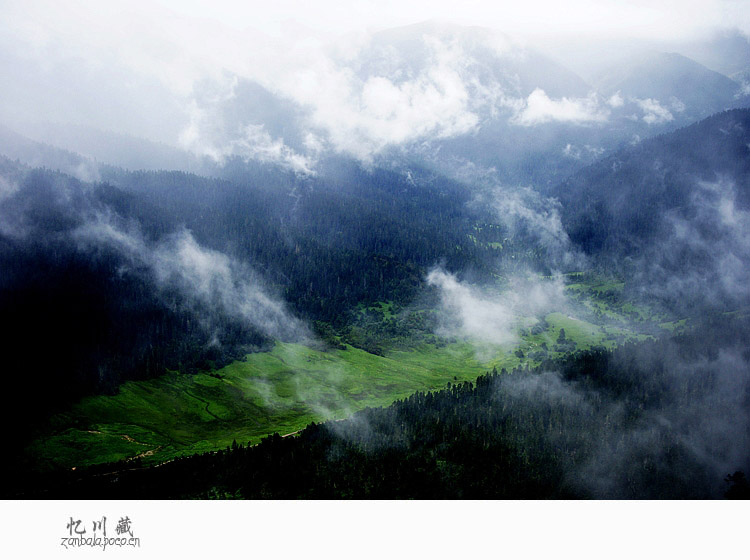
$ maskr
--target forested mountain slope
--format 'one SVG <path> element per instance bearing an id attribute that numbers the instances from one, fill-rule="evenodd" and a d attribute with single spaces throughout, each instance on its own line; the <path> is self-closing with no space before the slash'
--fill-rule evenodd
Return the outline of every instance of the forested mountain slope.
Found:
<path id="1" fill-rule="evenodd" d="M 747 145 L 750 140 L 750 108 L 721 113 L 672 133 L 662 135 L 623 149 L 576 173 L 549 191 L 561 200 L 563 211 L 563 220 L 572 239 L 590 253 L 609 251 L 631 251 L 651 242 L 667 226 L 664 219 L 667 212 L 676 210 L 688 216 L 695 211 L 691 197 L 701 182 L 714 182 L 722 178 L 734 182 L 739 209 L 746 209 L 750 203 L 750 150 Z"/>
<path id="2" fill-rule="evenodd" d="M 573 243 L 600 261 L 617 268 L 630 277 L 651 285 L 662 283 L 665 291 L 671 290 L 676 298 L 690 295 L 696 302 L 736 303 L 748 295 L 744 288 L 750 257 L 747 243 L 750 221 L 750 109 L 738 109 L 717 114 L 685 128 L 628 147 L 580 171 L 550 191 L 561 203 L 562 222 Z"/>
<path id="3" fill-rule="evenodd" d="M 11 328 L 2 343 L 14 393 L 26 403 L 22 425 L 30 426 L 84 393 L 114 391 L 123 380 L 150 377 L 171 368 L 186 372 L 219 366 L 250 351 L 266 347 L 271 339 L 302 340 L 311 336 L 310 327 L 317 320 L 341 327 L 349 322 L 349 311 L 358 304 L 386 300 L 407 303 L 423 285 L 427 268 L 442 260 L 453 269 L 472 268 L 480 273 L 495 249 L 475 243 L 468 235 L 484 213 L 467 205 L 469 194 L 464 188 L 436 175 L 415 179 L 403 173 L 336 164 L 326 179 L 302 178 L 262 164 L 249 173 L 245 163 L 238 181 L 211 179 L 178 172 L 132 172 L 102 167 L 103 182 L 87 183 L 59 172 L 29 168 L 7 159 L 0 160 L 0 310 Z"/>

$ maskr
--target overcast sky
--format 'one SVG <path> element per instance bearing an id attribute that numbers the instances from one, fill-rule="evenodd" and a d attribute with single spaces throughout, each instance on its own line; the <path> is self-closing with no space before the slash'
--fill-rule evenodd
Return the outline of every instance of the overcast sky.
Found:
<path id="1" fill-rule="evenodd" d="M 405 25 L 434 18 L 463 24 L 489 26 L 522 36 L 534 37 L 554 35 L 571 37 L 590 36 L 598 37 L 615 35 L 656 39 L 676 39 L 710 31 L 718 27 L 735 26 L 747 31 L 750 15 L 746 0 L 567 0 L 563 2 L 552 0 L 501 1 L 489 2 L 485 0 L 371 0 L 333 1 L 279 0 L 271 2 L 240 2 L 233 0 L 158 0 L 162 5 L 182 14 L 216 19 L 226 25 L 240 29 L 250 27 L 272 33 L 283 33 L 287 21 L 294 20 L 319 31 L 340 32 Z"/>
<path id="2" fill-rule="evenodd" d="M 274 0 L 252 1 L 220 0 L 0 0 L 0 122 L 25 132 L 29 122 L 74 123 L 146 137 L 220 158 L 241 150 L 255 156 L 278 158 L 303 171 L 324 142 L 364 158 L 384 147 L 423 136 L 444 137 L 473 130 L 477 119 L 471 92 L 466 90 L 461 55 L 449 42 L 431 45 L 431 65 L 409 83 L 398 83 L 376 76 L 360 78 L 347 62 L 375 31 L 432 20 L 499 30 L 514 42 L 542 48 L 582 75 L 598 53 L 620 54 L 623 45 L 705 38 L 722 29 L 750 30 L 750 0 L 590 0 L 489 2 L 485 0 L 372 0 L 336 1 Z M 223 109 L 234 100 L 237 77 L 251 80 L 309 110 L 308 125 L 326 133 L 305 137 L 304 158 L 259 124 L 244 128 L 238 137 L 216 131 Z M 515 124 L 531 124 L 522 111 L 541 105 L 581 121 L 596 122 L 606 118 L 606 107 L 592 97 L 550 100 L 541 90 L 528 99 L 493 98 L 516 112 Z"/>

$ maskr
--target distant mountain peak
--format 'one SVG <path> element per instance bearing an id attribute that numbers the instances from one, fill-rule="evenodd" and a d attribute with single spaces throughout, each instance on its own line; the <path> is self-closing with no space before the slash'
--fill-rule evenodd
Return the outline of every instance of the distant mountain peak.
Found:
<path id="1" fill-rule="evenodd" d="M 657 104 L 670 112 L 671 116 L 662 120 L 677 120 L 687 122 L 736 106 L 736 99 L 741 87 L 730 79 L 677 52 L 647 51 L 607 71 L 598 82 L 598 91 L 605 96 L 618 95 L 626 101 L 640 105 L 649 104 L 646 109 L 655 108 Z"/>

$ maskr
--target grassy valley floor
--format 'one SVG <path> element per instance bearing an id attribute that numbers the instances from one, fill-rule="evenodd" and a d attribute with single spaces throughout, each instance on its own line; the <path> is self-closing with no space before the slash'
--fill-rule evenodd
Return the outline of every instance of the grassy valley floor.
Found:
<path id="1" fill-rule="evenodd" d="M 569 279 L 568 294 L 580 299 L 580 318 L 558 312 L 547 314 L 543 325 L 533 316 L 518 319 L 516 344 L 506 347 L 481 347 L 466 341 L 421 342 L 409 348 L 393 347 L 380 356 L 346 344 L 339 349 L 319 350 L 299 344 L 277 342 L 271 352 L 254 353 L 219 370 L 192 375 L 170 372 L 153 380 L 124 382 L 116 395 L 87 397 L 49 421 L 49 428 L 27 447 L 27 456 L 39 471 L 55 468 L 69 469 L 101 463 L 140 458 L 144 465 L 161 463 L 179 456 L 225 448 L 233 442 L 256 443 L 270 433 L 291 434 L 312 422 L 344 418 L 363 408 L 386 406 L 417 391 L 437 390 L 449 383 L 474 379 L 494 367 L 511 369 L 520 364 L 538 365 L 542 360 L 595 346 L 613 347 L 625 341 L 646 338 L 656 324 L 656 317 L 648 318 L 648 310 L 630 311 L 630 304 L 616 305 L 609 301 L 620 287 L 580 282 L 576 277 Z M 673 330 L 674 324 L 662 323 L 660 329 Z M 559 342 L 561 329 L 565 329 L 565 342 Z M 392 320 L 389 312 L 383 319 Z"/>

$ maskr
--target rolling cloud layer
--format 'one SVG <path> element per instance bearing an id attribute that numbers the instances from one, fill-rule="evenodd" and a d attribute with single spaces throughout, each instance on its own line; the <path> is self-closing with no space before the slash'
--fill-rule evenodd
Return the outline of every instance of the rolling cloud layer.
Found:
<path id="1" fill-rule="evenodd" d="M 301 174 L 312 174 L 322 152 L 345 154 L 368 163 L 393 148 L 413 149 L 428 139 L 438 151 L 442 140 L 470 137 L 494 122 L 508 128 L 534 128 L 560 124 L 598 129 L 614 123 L 639 122 L 646 128 L 671 124 L 680 113 L 697 109 L 674 96 L 665 98 L 614 92 L 603 97 L 568 70 L 504 34 L 486 29 L 431 23 L 329 38 L 301 28 L 292 28 L 297 37 L 277 37 L 252 30 L 241 32 L 233 27 L 170 12 L 168 8 L 136 4 L 126 9 L 118 4 L 26 5 L 9 1 L 0 46 L 4 75 L 2 121 L 24 132 L 43 122 L 77 124 L 141 137 L 178 146 L 222 164 L 229 156 L 274 163 Z"/>

